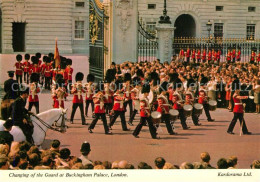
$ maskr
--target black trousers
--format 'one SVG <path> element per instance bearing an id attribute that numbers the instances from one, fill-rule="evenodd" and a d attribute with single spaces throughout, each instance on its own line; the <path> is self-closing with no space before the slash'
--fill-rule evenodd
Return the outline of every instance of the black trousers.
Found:
<path id="1" fill-rule="evenodd" d="M 105 103 L 104 105 L 106 112 L 106 114 L 109 114 L 111 111 L 113 107 L 113 104 L 111 103 Z"/>
<path id="2" fill-rule="evenodd" d="M 127 100 L 129 101 L 124 102 L 124 107 L 126 112 L 127 110 L 126 109 L 127 105 L 129 105 L 130 113 L 130 117 L 133 111 L 133 109 L 132 100 Z"/>
<path id="3" fill-rule="evenodd" d="M 51 77 L 45 77 L 45 89 L 49 89 L 50 90 L 51 81 Z"/>
<path id="4" fill-rule="evenodd" d="M 22 82 L 22 75 L 16 75 L 16 79 L 19 84 L 23 83 Z"/>
<path id="5" fill-rule="evenodd" d="M 244 134 L 248 132 L 248 131 L 244 118 L 244 114 L 242 113 L 234 113 L 234 116 L 228 128 L 228 132 L 232 132 L 235 126 L 238 119 L 239 119 L 240 123 L 240 126 L 243 122 L 242 128 L 242 131 Z"/>
<path id="6" fill-rule="evenodd" d="M 86 100 L 85 114 L 87 117 L 89 104 L 91 104 L 92 112 L 93 114 L 94 108 L 94 104 L 93 100 Z"/>
<path id="7" fill-rule="evenodd" d="M 143 126 L 144 126 L 147 120 L 148 124 L 148 125 L 150 133 L 152 138 L 156 138 L 157 132 L 156 134 L 156 129 L 152 122 L 151 117 L 141 117 L 140 119 L 140 123 L 138 124 L 133 133 L 133 135 L 138 136 Z"/>
<path id="8" fill-rule="evenodd" d="M 112 127 L 113 126 L 115 122 L 118 117 L 119 116 L 120 116 L 122 128 L 124 131 L 127 130 L 126 122 L 125 117 L 125 111 L 114 111 L 114 114 L 111 119 L 109 126 Z"/>
<path id="9" fill-rule="evenodd" d="M 131 123 L 132 123 L 138 111 L 135 109 L 134 110 L 130 116 L 129 121 Z"/>
<path id="10" fill-rule="evenodd" d="M 29 72 L 24 72 L 24 82 L 28 84 L 29 84 Z"/>
<path id="11" fill-rule="evenodd" d="M 233 99 L 234 91 L 231 91 L 231 111 L 233 111 L 234 107 L 234 100 Z"/>
<path id="12" fill-rule="evenodd" d="M 104 126 L 105 133 L 109 132 L 109 130 L 106 117 L 105 113 L 95 113 L 95 117 L 89 127 L 89 129 L 94 129 L 96 124 L 99 118 L 100 120 L 100 117 L 103 122 L 103 126 Z"/>
<path id="13" fill-rule="evenodd" d="M 204 109 L 207 119 L 207 120 L 211 120 L 212 119 L 209 111 L 209 104 L 203 104 Z"/>
<path id="14" fill-rule="evenodd" d="M 71 116 L 70 121 L 73 122 L 75 113 L 78 107 L 80 108 L 81 116 L 82 124 L 85 124 L 86 123 L 84 115 L 83 104 L 84 103 L 73 103 L 72 108 Z"/>
<path id="15" fill-rule="evenodd" d="M 162 114 L 161 121 L 162 123 L 164 121 L 166 125 L 167 130 L 169 134 L 173 133 L 173 126 L 171 124 L 170 118 L 170 114 Z"/>
<path id="16" fill-rule="evenodd" d="M 199 117 L 200 116 L 195 114 L 195 109 L 193 106 L 192 116 L 192 120 L 194 124 L 194 125 L 198 125 Z"/>
<path id="17" fill-rule="evenodd" d="M 181 123 L 183 129 L 187 128 L 186 119 L 187 119 L 184 113 L 184 109 L 178 109 L 179 113 L 179 115 Z"/>
<path id="18" fill-rule="evenodd" d="M 28 112 L 29 111 L 31 111 L 32 107 L 35 106 L 36 112 L 37 115 L 39 112 L 39 102 L 29 102 Z"/>
<path id="19" fill-rule="evenodd" d="M 20 123 L 22 124 L 16 125 L 21 129 L 25 136 L 27 141 L 28 141 L 28 142 L 33 144 L 34 143 L 32 135 L 33 135 L 34 127 L 32 124 L 26 124 Z"/>

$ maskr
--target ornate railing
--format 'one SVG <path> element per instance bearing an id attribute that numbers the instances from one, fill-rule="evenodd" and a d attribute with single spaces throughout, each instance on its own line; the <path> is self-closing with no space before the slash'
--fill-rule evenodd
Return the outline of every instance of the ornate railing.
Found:
<path id="1" fill-rule="evenodd" d="M 157 55 L 158 46 L 157 39 L 155 36 L 147 31 L 144 25 L 141 21 L 138 21 L 138 61 L 152 61 L 156 59 Z"/>

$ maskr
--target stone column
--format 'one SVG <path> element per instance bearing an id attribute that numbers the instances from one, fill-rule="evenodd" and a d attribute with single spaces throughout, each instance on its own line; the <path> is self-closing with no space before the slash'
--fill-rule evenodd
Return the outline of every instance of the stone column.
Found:
<path id="1" fill-rule="evenodd" d="M 170 62 L 171 60 L 173 50 L 172 46 L 173 42 L 174 32 L 175 27 L 171 24 L 161 24 L 159 23 L 156 28 L 157 29 L 158 45 L 158 57 L 162 63 L 163 62 L 167 61 Z"/>
<path id="2" fill-rule="evenodd" d="M 113 43 L 113 47 L 112 60 L 118 64 L 119 64 L 125 61 L 130 61 L 135 62 L 137 59 L 138 34 L 138 0 L 115 0 L 113 6 L 113 33 L 112 37 Z"/>

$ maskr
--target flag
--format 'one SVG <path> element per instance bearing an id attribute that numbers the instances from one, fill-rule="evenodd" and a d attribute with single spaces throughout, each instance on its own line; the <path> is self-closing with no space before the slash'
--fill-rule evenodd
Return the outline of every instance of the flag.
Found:
<path id="1" fill-rule="evenodd" d="M 58 48 L 57 42 L 57 38 L 56 37 L 55 49 L 54 58 L 55 64 L 55 68 L 56 68 L 60 65 L 61 61 Z"/>

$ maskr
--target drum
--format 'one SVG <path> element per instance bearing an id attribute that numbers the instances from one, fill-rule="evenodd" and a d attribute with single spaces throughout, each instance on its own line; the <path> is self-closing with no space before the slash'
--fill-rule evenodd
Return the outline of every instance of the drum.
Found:
<path id="1" fill-rule="evenodd" d="M 186 117 L 190 117 L 192 115 L 192 111 L 193 109 L 192 105 L 184 105 L 183 110 L 184 108 L 184 114 Z"/>
<path id="2" fill-rule="evenodd" d="M 249 99 L 254 100 L 254 96 L 249 96 Z"/>
<path id="3" fill-rule="evenodd" d="M 153 104 L 152 103 L 154 99 L 154 95 L 152 90 L 151 89 L 148 96 L 149 104 Z"/>
<path id="4" fill-rule="evenodd" d="M 202 114 L 203 106 L 202 104 L 196 103 L 194 105 L 194 111 L 192 111 L 196 114 L 194 115 L 201 115 Z"/>
<path id="5" fill-rule="evenodd" d="M 177 120 L 179 114 L 178 110 L 170 109 L 169 112 L 170 116 L 170 120 L 174 121 Z"/>
<path id="6" fill-rule="evenodd" d="M 215 111 L 217 108 L 217 101 L 213 100 L 210 100 L 209 103 L 209 110 L 211 111 Z"/>
<path id="7" fill-rule="evenodd" d="M 155 111 L 151 113 L 151 116 L 153 124 L 159 124 L 161 122 L 161 118 L 162 114 L 159 112 Z"/>

